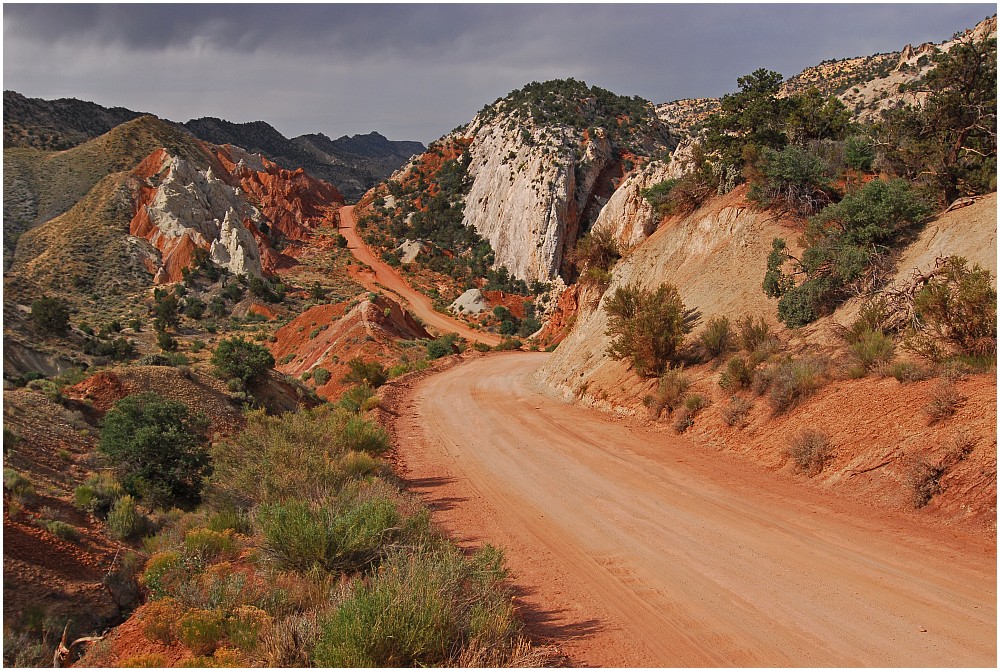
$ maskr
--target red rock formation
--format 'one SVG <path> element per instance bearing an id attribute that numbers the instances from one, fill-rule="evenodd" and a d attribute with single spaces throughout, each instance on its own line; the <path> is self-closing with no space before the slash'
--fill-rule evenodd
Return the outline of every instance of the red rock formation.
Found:
<path id="1" fill-rule="evenodd" d="M 310 176 L 301 168 L 294 171 L 286 170 L 265 158 L 261 157 L 262 170 L 256 170 L 246 165 L 239 166 L 238 150 L 228 145 L 215 148 L 215 154 L 231 179 L 230 183 L 240 187 L 267 218 L 286 237 L 293 240 L 307 240 L 318 225 L 333 224 L 333 215 L 346 201 L 334 186 Z"/>
<path id="2" fill-rule="evenodd" d="M 249 232 L 256 243 L 262 271 L 268 275 L 295 265 L 295 258 L 273 249 L 271 227 L 288 239 L 301 242 L 309 241 L 318 227 L 336 225 L 336 211 L 345 203 L 343 196 L 331 185 L 308 175 L 301 169 L 293 171 L 285 170 L 265 158 L 248 154 L 235 147 L 206 145 L 205 164 L 196 168 L 204 174 L 209 169 L 213 177 L 239 190 L 237 197 L 257 209 L 264 218 L 243 216 L 238 219 Z M 131 174 L 133 216 L 130 225 L 130 234 L 147 240 L 161 252 L 160 267 L 154 267 L 152 262 L 147 265 L 157 284 L 182 280 L 182 271 L 191 265 L 196 247 L 210 249 L 214 241 L 206 230 L 192 229 L 164 234 L 150 217 L 149 210 L 170 167 L 171 156 L 165 149 L 158 149 L 148 156 Z M 220 218 L 220 213 L 207 214 L 207 221 Z M 237 211 L 253 212 L 253 208 L 237 206 Z"/>
<path id="3" fill-rule="evenodd" d="M 550 317 L 538 339 L 542 342 L 550 344 L 559 343 L 565 338 L 573 324 L 579 307 L 578 302 L 578 285 L 574 284 L 566 288 L 560 296 L 558 300 L 556 309 Z"/>

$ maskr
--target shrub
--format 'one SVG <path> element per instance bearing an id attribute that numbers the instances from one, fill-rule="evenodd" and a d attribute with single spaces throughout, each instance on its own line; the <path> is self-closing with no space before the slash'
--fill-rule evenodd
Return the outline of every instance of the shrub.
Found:
<path id="1" fill-rule="evenodd" d="M 54 535 L 62 539 L 74 542 L 79 541 L 80 537 L 80 531 L 76 527 L 61 521 L 55 520 L 46 522 L 45 526 L 48 531 Z"/>
<path id="2" fill-rule="evenodd" d="M 320 367 L 316 367 L 313 371 L 313 378 L 317 387 L 325 385 L 329 380 L 332 374 L 327 369 Z"/>
<path id="3" fill-rule="evenodd" d="M 941 466 L 934 465 L 923 459 L 916 459 L 912 463 L 906 475 L 906 480 L 911 492 L 911 502 L 915 508 L 921 508 L 927 505 L 933 497 L 941 491 L 940 481 L 947 470 Z"/>
<path id="4" fill-rule="evenodd" d="M 781 273 L 775 263 L 782 259 L 768 257 L 769 278 L 764 285 L 770 296 L 779 296 L 778 317 L 790 327 L 799 327 L 831 312 L 844 299 L 852 294 L 851 286 L 858 283 L 858 288 L 869 288 L 878 274 L 872 272 L 884 264 L 891 249 L 899 240 L 903 232 L 926 217 L 930 208 L 905 180 L 898 179 L 890 182 L 875 180 L 856 191 L 850 192 L 838 204 L 829 206 L 810 220 L 802 239 L 803 252 L 801 260 L 795 261 L 797 273 L 805 276 L 805 281 L 795 287 L 791 277 Z"/>
<path id="5" fill-rule="evenodd" d="M 709 359 L 715 359 L 730 349 L 733 343 L 733 335 L 729 319 L 724 316 L 717 316 L 709 320 L 699 337 L 699 344 Z"/>
<path id="6" fill-rule="evenodd" d="M 826 464 L 833 457 L 828 435 L 818 429 L 803 429 L 792 438 L 787 453 L 793 460 L 798 470 L 805 473 L 811 477 L 821 472 Z"/>
<path id="7" fill-rule="evenodd" d="M 931 390 L 927 404 L 924 407 L 924 412 L 928 419 L 928 424 L 934 424 L 953 416 L 960 405 L 966 400 L 952 383 L 946 380 L 942 380 Z"/>
<path id="8" fill-rule="evenodd" d="M 855 170 L 862 171 L 867 171 L 871 170 L 875 156 L 874 143 L 870 138 L 862 136 L 853 136 L 846 138 L 844 144 L 844 158 L 848 166 Z"/>
<path id="9" fill-rule="evenodd" d="M 519 350 L 523 347 L 523 342 L 516 338 L 508 338 L 503 340 L 493 348 L 496 351 L 510 351 Z"/>
<path id="10" fill-rule="evenodd" d="M 476 666 L 513 666 L 510 656 L 521 641 L 509 590 L 505 587 L 506 573 L 502 565 L 502 554 L 488 545 L 467 561 L 456 549 L 445 548 L 408 557 L 397 553 L 371 580 L 354 582 L 338 606 L 320 620 L 320 635 L 315 649 L 314 663 L 326 667 L 375 666 L 441 666 L 450 664 Z"/>
<path id="11" fill-rule="evenodd" d="M 850 350 L 853 356 L 866 372 L 878 366 L 889 363 L 895 354 L 895 343 L 892 337 L 878 331 L 865 330 L 859 334 L 850 345 Z"/>
<path id="12" fill-rule="evenodd" d="M 34 494 L 34 488 L 30 480 L 22 474 L 12 468 L 5 467 L 3 471 L 3 485 L 5 490 L 18 497 L 27 497 Z"/>
<path id="13" fill-rule="evenodd" d="M 752 354 L 760 352 L 767 353 L 777 348 L 777 338 L 771 331 L 770 327 L 762 317 L 755 319 L 748 315 L 736 320 L 736 341 L 742 350 Z"/>
<path id="14" fill-rule="evenodd" d="M 694 413 L 685 407 L 680 408 L 675 417 L 674 428 L 677 433 L 683 433 L 694 424 Z"/>
<path id="15" fill-rule="evenodd" d="M 902 383 L 906 383 L 920 381 L 927 379 L 931 374 L 930 370 L 918 364 L 912 362 L 904 361 L 902 362 L 897 362 L 886 368 L 887 374 L 893 377 Z"/>
<path id="16" fill-rule="evenodd" d="M 60 299 L 44 296 L 32 302 L 30 313 L 30 318 L 35 328 L 40 332 L 58 335 L 65 335 L 69 326 L 69 310 L 66 302 Z"/>
<path id="17" fill-rule="evenodd" d="M 607 352 L 616 360 L 627 359 L 634 370 L 642 376 L 649 377 L 660 375 L 674 358 L 685 337 L 697 324 L 699 316 L 696 311 L 686 309 L 676 288 L 668 284 L 662 284 L 653 292 L 645 291 L 634 285 L 619 287 L 605 305 L 609 320 L 607 335 L 615 337 Z"/>
<path id="18" fill-rule="evenodd" d="M 349 369 L 341 381 L 350 384 L 365 384 L 374 389 L 379 387 L 387 381 L 388 376 L 384 367 L 380 362 L 375 361 L 366 362 L 360 358 L 356 357 L 347 362 Z"/>
<path id="19" fill-rule="evenodd" d="M 226 622 L 225 615 L 217 610 L 197 609 L 192 609 L 181 616 L 178 620 L 178 639 L 196 655 L 208 655 L 212 653 L 219 647 L 225 636 L 226 628 Z"/>
<path id="20" fill-rule="evenodd" d="M 199 528 L 188 531 L 184 538 L 184 548 L 187 555 L 195 558 L 201 562 L 209 563 L 223 556 L 231 556 L 235 554 L 238 547 L 231 531 L 218 532 L 205 528 Z"/>
<path id="21" fill-rule="evenodd" d="M 170 646 L 178 638 L 178 622 L 184 611 L 181 605 L 174 598 L 166 597 L 148 603 L 143 610 L 142 615 L 143 632 L 148 640 Z"/>
<path id="22" fill-rule="evenodd" d="M 248 535 L 252 532 L 252 527 L 248 515 L 232 506 L 226 506 L 210 515 L 207 521 L 207 527 L 213 531 L 221 533 L 231 530 L 237 534 Z"/>
<path id="23" fill-rule="evenodd" d="M 752 408 L 752 403 L 745 399 L 735 396 L 733 396 L 725 407 L 721 410 L 721 417 L 726 424 L 731 427 L 742 427 L 746 426 L 748 414 Z"/>
<path id="24" fill-rule="evenodd" d="M 816 212 L 830 201 L 827 191 L 829 180 L 830 167 L 819 155 L 797 146 L 789 145 L 778 151 L 767 148 L 763 149 L 759 166 L 763 180 L 754 182 L 748 194 L 750 198 L 768 204 L 774 200 L 782 200 L 787 207 L 801 214 L 811 214 Z"/>
<path id="25" fill-rule="evenodd" d="M 932 278 L 916 295 L 914 301 L 915 318 L 921 326 L 918 341 L 922 345 L 921 352 L 940 359 L 946 353 L 995 358 L 997 349 L 997 294 L 992 285 L 992 274 L 976 265 L 969 270 L 966 259 L 959 257 L 949 257 L 940 274 Z M 944 343 L 943 350 L 938 343 Z"/>
<path id="26" fill-rule="evenodd" d="M 191 415 L 184 403 L 165 399 L 151 391 L 127 396 L 119 401 L 106 414 L 101 436 L 100 449 L 107 454 L 119 473 L 121 482 L 126 491 L 161 504 L 196 501 L 200 494 L 203 477 L 211 471 L 203 436 L 207 423 L 203 417 Z"/>
<path id="27" fill-rule="evenodd" d="M 434 360 L 454 353 L 455 349 L 455 341 L 457 338 L 457 334 L 448 334 L 428 342 L 426 346 L 428 359 Z"/>
<path id="28" fill-rule="evenodd" d="M 360 452 L 373 455 L 380 455 L 388 451 L 390 447 L 389 437 L 385 430 L 376 423 L 362 417 L 358 416 L 349 418 L 345 424 L 341 436 L 341 447 L 349 451 Z"/>
<path id="29" fill-rule="evenodd" d="M 151 654 L 137 655 L 121 659 L 119 663 L 119 668 L 154 668 L 161 669 L 167 667 L 168 662 L 164 655 L 156 653 L 149 653 Z"/>
<path id="30" fill-rule="evenodd" d="M 361 412 L 366 402 L 375 397 L 375 393 L 373 389 L 367 385 L 363 384 L 351 388 L 344 392 L 338 401 L 338 406 L 355 413 Z"/>
<path id="31" fill-rule="evenodd" d="M 176 351 L 178 344 L 177 340 L 167 332 L 162 330 L 157 332 L 157 346 L 164 352 L 171 352 Z"/>
<path id="32" fill-rule="evenodd" d="M 117 499 L 121 497 L 124 492 L 120 484 L 111 473 L 101 472 L 88 477 L 84 484 L 74 488 L 74 502 L 76 507 L 100 517 L 104 517 Z"/>
<path id="33" fill-rule="evenodd" d="M 827 367 L 827 363 L 825 359 L 815 356 L 808 356 L 798 359 L 790 359 L 778 365 L 771 376 L 770 393 L 770 404 L 775 413 L 783 412 L 812 394 L 822 386 Z"/>
<path id="34" fill-rule="evenodd" d="M 108 514 L 107 523 L 110 535 L 114 538 L 125 540 L 132 539 L 142 534 L 147 529 L 148 519 L 138 511 L 135 499 L 131 496 L 126 494 L 116 501 Z"/>
<path id="35" fill-rule="evenodd" d="M 266 504 L 259 507 L 257 513 L 257 523 L 262 533 L 264 549 L 278 560 L 282 566 L 294 570 L 305 571 L 317 566 L 326 570 L 349 572 L 366 569 L 381 558 L 389 547 L 413 535 L 416 520 L 404 519 L 396 504 L 382 488 L 371 487 L 356 493 L 348 491 L 321 506 L 313 506 L 303 501 L 291 501 L 279 504 Z"/>
<path id="36" fill-rule="evenodd" d="M 172 551 L 168 551 L 153 554 L 150 558 L 142 575 L 142 582 L 150 591 L 152 598 L 156 599 L 169 596 L 174 590 L 178 582 L 185 574 L 186 568 L 179 554 Z"/>
<path id="37" fill-rule="evenodd" d="M 262 376 L 266 370 L 274 366 L 274 359 L 268 350 L 262 346 L 246 340 L 241 337 L 234 337 L 221 340 L 212 355 L 211 362 L 222 379 L 239 378 L 247 387 L 254 380 Z"/>
<path id="38" fill-rule="evenodd" d="M 673 368 L 665 371 L 660 380 L 655 394 L 647 397 L 643 400 L 654 420 L 659 417 L 665 408 L 669 413 L 680 406 L 689 387 L 690 383 L 682 368 Z"/>
<path id="39" fill-rule="evenodd" d="M 752 384 L 754 379 L 755 369 L 747 360 L 740 356 L 734 356 L 728 362 L 725 370 L 720 377 L 719 383 L 722 388 L 730 391 L 734 391 L 745 388 L 749 388 Z"/>
<path id="40" fill-rule="evenodd" d="M 599 230 L 593 230 L 579 239 L 574 252 L 574 261 L 581 270 L 598 270 L 606 273 L 621 256 L 621 251 L 612 233 L 604 228 Z"/>

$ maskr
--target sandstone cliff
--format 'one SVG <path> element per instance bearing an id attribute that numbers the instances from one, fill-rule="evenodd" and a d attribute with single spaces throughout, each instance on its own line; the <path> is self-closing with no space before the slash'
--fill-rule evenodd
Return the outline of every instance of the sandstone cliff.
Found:
<path id="1" fill-rule="evenodd" d="M 650 384 L 632 373 L 625 362 L 612 360 L 606 353 L 610 340 L 606 333 L 608 323 L 603 304 L 616 288 L 632 283 L 649 290 L 666 281 L 677 286 L 686 306 L 698 308 L 706 320 L 716 315 L 739 316 L 746 314 L 762 315 L 775 324 L 776 302 L 765 297 L 760 287 L 772 238 L 781 237 L 794 239 L 795 231 L 788 222 L 769 212 L 756 209 L 745 201 L 745 187 L 740 187 L 725 196 L 717 198 L 690 215 L 666 219 L 656 231 L 615 266 L 610 286 L 598 302 L 582 300 L 575 326 L 539 373 L 539 379 L 569 398 L 584 397 L 585 402 L 610 409 L 617 405 L 636 406 L 649 391 Z M 617 403 L 606 402 L 607 398 L 616 399 Z"/>
<path id="2" fill-rule="evenodd" d="M 393 176 L 386 195 L 380 194 L 375 213 L 393 222 L 382 224 L 394 236 L 382 245 L 389 251 L 403 240 L 421 237 L 412 223 L 415 215 L 435 229 L 456 224 L 450 218 L 455 209 L 461 209 L 461 226 L 472 229 L 490 244 L 493 268 L 505 267 L 512 277 L 529 283 L 568 279 L 571 273 L 567 257 L 581 231 L 589 229 L 625 177 L 654 158 L 663 158 L 676 146 L 666 127 L 655 115 L 652 105 L 637 98 L 626 98 L 573 80 L 533 83 L 483 108 L 472 122 L 433 145 L 429 151 Z M 471 248 L 446 250 L 457 255 L 469 253 Z M 448 175 L 433 172 L 439 168 L 451 171 Z"/>

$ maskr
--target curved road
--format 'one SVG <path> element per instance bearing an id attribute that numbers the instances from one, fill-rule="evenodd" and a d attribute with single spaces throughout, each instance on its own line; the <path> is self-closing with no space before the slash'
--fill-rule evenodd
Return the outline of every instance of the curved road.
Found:
<path id="1" fill-rule="evenodd" d="M 356 229 L 356 222 L 353 211 L 355 206 L 346 206 L 339 209 L 341 217 L 340 231 L 348 241 L 348 247 L 356 259 L 367 266 L 373 271 L 374 279 L 362 276 L 357 278 L 370 289 L 375 290 L 381 287 L 395 293 L 407 303 L 409 310 L 426 324 L 443 333 L 456 332 L 462 337 L 474 342 L 481 342 L 492 346 L 498 344 L 501 339 L 497 336 L 472 329 L 464 322 L 451 318 L 436 311 L 430 299 L 414 289 L 390 266 L 375 256 L 361 239 Z"/>
<path id="2" fill-rule="evenodd" d="M 404 475 L 434 510 L 435 519 L 464 543 L 492 542 L 505 548 L 531 630 L 559 643 L 575 664 L 606 666 L 996 666 L 996 548 L 993 540 L 922 524 L 915 515 L 886 513 L 837 499 L 797 477 L 763 472 L 746 460 L 691 444 L 671 433 L 633 421 L 616 420 L 546 395 L 530 379 L 544 361 L 546 354 L 514 353 L 476 358 L 415 383 L 400 411 L 396 426 Z"/>

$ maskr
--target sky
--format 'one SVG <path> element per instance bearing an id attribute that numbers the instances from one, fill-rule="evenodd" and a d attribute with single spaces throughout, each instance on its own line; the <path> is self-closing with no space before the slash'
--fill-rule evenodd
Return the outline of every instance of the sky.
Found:
<path id="1" fill-rule="evenodd" d="M 470 121 L 481 107 L 532 81 L 572 77 L 626 96 L 638 95 L 657 103 L 692 97 L 715 97 L 735 90 L 737 78 L 763 66 L 789 77 L 823 60 L 900 50 L 906 43 L 941 42 L 996 12 L 996 4 L 547 4 L 509 4 L 381 5 L 377 4 L 71 5 L 3 4 L 3 87 L 34 98 L 70 97 L 147 112 L 176 121 L 213 115 L 235 122 L 265 120 L 288 137 L 319 131 L 333 138 L 376 130 L 391 139 L 429 142 Z"/>

